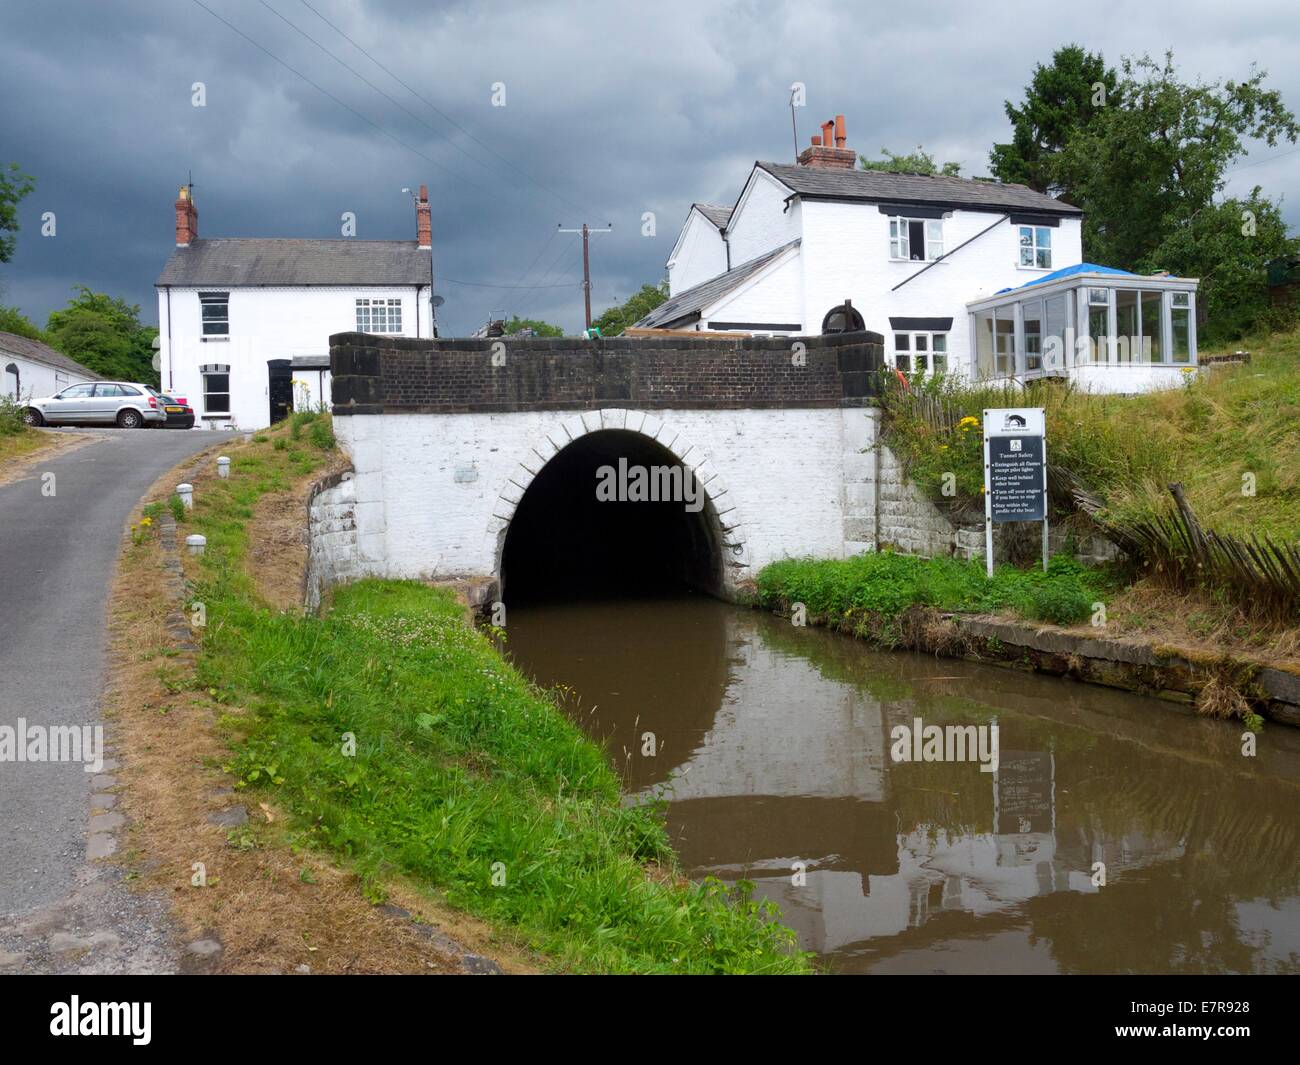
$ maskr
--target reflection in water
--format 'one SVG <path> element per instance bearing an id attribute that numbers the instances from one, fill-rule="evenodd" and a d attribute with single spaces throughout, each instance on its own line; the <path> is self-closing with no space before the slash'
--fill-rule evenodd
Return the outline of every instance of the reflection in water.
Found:
<path id="1" fill-rule="evenodd" d="M 854 641 L 698 597 L 665 601 L 555 605 L 511 610 L 508 647 L 517 665 L 543 685 L 572 688 L 571 711 L 608 748 L 633 793 L 666 792 L 670 826 L 683 866 L 691 875 L 754 880 L 758 894 L 780 904 L 785 922 L 834 970 L 885 972 L 1300 972 L 1300 735 L 1277 726 L 1267 729 L 1255 759 L 1240 756 L 1240 726 L 1181 715 L 1149 699 L 1007 670 L 915 655 L 877 653 Z M 998 773 L 981 773 L 977 763 L 890 762 L 889 729 L 920 716 L 928 724 L 999 724 L 1002 750 Z M 646 733 L 653 733 L 658 752 L 642 756 Z M 795 886 L 794 863 L 806 865 L 806 882 Z M 1094 884 L 1097 862 L 1105 865 L 1105 886 Z"/>

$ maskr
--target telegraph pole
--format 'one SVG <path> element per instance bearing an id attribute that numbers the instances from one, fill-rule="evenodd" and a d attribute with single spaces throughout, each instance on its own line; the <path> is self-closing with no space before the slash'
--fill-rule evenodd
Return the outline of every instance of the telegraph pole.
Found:
<path id="1" fill-rule="evenodd" d="M 589 248 L 589 236 L 593 233 L 604 233 L 612 231 L 612 223 L 603 228 L 593 229 L 584 222 L 580 229 L 559 227 L 559 232 L 570 233 L 581 233 L 583 241 L 583 281 L 586 331 L 590 331 L 592 322 L 591 309 L 591 290 Z"/>

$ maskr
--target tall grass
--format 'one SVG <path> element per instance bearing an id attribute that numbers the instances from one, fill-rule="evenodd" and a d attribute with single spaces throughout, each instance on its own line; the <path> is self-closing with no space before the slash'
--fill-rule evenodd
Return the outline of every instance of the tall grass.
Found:
<path id="1" fill-rule="evenodd" d="M 248 521 L 257 499 L 311 470 L 319 454 L 302 446 L 273 447 L 293 430 L 232 454 L 231 477 L 204 485 L 190 519 L 209 538 L 195 594 L 207 603 L 208 624 L 199 665 L 200 683 L 220 701 L 248 708 L 229 717 L 234 754 L 229 767 L 242 787 L 266 792 L 293 815 L 296 842 L 328 850 L 354 865 L 377 899 L 389 874 L 402 874 L 480 917 L 509 928 L 568 970 L 606 972 L 804 972 L 810 964 L 768 906 L 713 880 L 694 886 L 671 875 L 673 859 L 659 807 L 623 805 L 618 778 L 603 753 L 543 694 L 533 689 L 467 621 L 451 594 L 412 582 L 364 581 L 337 591 L 332 610 L 322 618 L 292 616 L 263 607 L 243 565 Z M 647 865 L 665 868 L 667 875 L 647 876 Z"/>
<path id="2" fill-rule="evenodd" d="M 992 579 L 987 578 L 983 562 L 923 558 L 884 551 L 833 560 L 791 559 L 775 562 L 761 570 L 757 580 L 760 601 L 767 605 L 802 602 L 812 614 L 876 614 L 888 623 L 916 604 L 948 612 L 991 612 L 1008 610 L 1029 618 L 1070 625 L 1088 619 L 1096 602 L 1104 602 L 1109 589 L 1106 577 L 1060 555 L 1050 560 L 1047 572 L 998 566 Z"/>

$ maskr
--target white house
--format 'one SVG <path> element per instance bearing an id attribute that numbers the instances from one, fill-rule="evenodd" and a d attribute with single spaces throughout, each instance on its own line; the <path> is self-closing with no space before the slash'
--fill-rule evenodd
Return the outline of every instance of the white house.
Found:
<path id="1" fill-rule="evenodd" d="M 49 396 L 71 385 L 101 380 L 100 376 L 44 343 L 11 333 L 0 332 L 0 396 L 16 400 Z"/>
<path id="2" fill-rule="evenodd" d="M 845 146 L 844 116 L 836 116 L 793 164 L 756 161 L 733 207 L 694 203 L 667 263 L 670 299 L 636 324 L 643 327 L 794 336 L 867 329 L 884 335 L 888 363 L 907 372 L 953 371 L 973 378 L 1074 376 L 1092 390 L 1133 391 L 1175 382 L 1179 370 L 1195 365 L 1195 280 L 1132 275 L 1082 262 L 1080 209 L 1024 186 L 983 179 L 859 170 L 856 153 Z"/>
<path id="3" fill-rule="evenodd" d="M 330 403 L 328 337 L 339 332 L 360 331 L 410 337 L 433 337 L 431 222 L 427 186 L 421 186 L 416 201 L 416 239 L 408 241 L 337 239 L 232 238 L 199 239 L 196 209 L 189 188 L 182 188 L 176 204 L 176 246 L 157 282 L 162 390 L 190 400 L 198 425 L 209 428 L 259 429 L 283 418 L 290 409 Z"/>

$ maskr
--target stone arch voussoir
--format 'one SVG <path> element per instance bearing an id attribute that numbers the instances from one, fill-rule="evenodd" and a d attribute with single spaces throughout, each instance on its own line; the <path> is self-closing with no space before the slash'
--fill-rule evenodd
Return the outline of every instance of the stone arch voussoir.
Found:
<path id="1" fill-rule="evenodd" d="M 732 493 L 707 453 L 674 426 L 653 412 L 616 408 L 584 412 L 559 419 L 542 434 L 533 439 L 502 487 L 494 503 L 486 532 L 488 537 L 496 574 L 499 578 L 505 542 L 514 513 L 531 483 L 552 458 L 571 443 L 589 434 L 607 430 L 623 430 L 636 433 L 657 442 L 694 475 L 703 488 L 714 518 L 722 556 L 724 587 L 731 588 L 753 578 L 746 528 Z"/>

